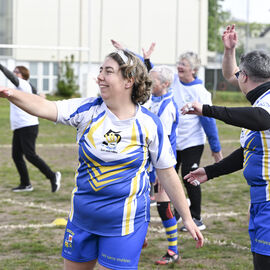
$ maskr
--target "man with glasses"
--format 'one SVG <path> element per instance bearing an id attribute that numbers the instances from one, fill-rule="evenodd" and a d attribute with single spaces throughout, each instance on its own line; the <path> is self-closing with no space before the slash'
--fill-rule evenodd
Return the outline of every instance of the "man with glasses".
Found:
<path id="1" fill-rule="evenodd" d="M 263 51 L 255 50 L 241 56 L 239 68 L 236 63 L 235 50 L 237 43 L 237 34 L 234 26 L 228 26 L 222 37 L 224 45 L 223 74 L 227 80 L 235 85 L 238 85 L 242 92 L 251 103 L 253 107 L 236 107 L 232 108 L 206 105 L 203 105 L 195 101 L 185 105 L 182 109 L 182 114 L 191 114 L 202 115 L 215 118 L 223 121 L 228 124 L 240 127 L 242 127 L 240 142 L 241 146 L 231 154 L 218 163 L 198 169 L 189 173 L 185 178 L 190 184 L 197 185 L 215 177 L 227 174 L 243 169 L 243 173 L 250 188 L 250 197 L 251 199 L 250 210 L 249 233 L 251 241 L 251 249 L 253 256 L 254 270 L 266 270 L 270 269 L 270 55 Z"/>
<path id="2" fill-rule="evenodd" d="M 10 102 L 10 119 L 11 129 L 13 130 L 12 149 L 12 157 L 20 176 L 20 185 L 12 189 L 13 192 L 17 192 L 34 191 L 30 181 L 26 164 L 23 158 L 23 156 L 36 167 L 50 180 L 51 186 L 51 191 L 54 192 L 58 191 L 60 187 L 61 176 L 61 172 L 53 172 L 47 164 L 36 154 L 35 147 L 36 140 L 38 133 L 38 127 L 39 123 L 38 118 L 25 112 L 15 105 Z M 37 92 L 35 88 L 28 81 L 30 74 L 28 69 L 23 66 L 16 66 L 13 72 L 12 72 L 2 65 L 0 63 L 0 69 L 7 78 L 15 85 L 18 90 L 25 92 L 36 94 Z"/>

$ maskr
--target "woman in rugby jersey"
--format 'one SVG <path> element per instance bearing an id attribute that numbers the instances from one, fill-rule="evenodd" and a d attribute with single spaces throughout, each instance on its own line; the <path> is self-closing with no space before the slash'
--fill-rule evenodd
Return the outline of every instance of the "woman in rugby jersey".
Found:
<path id="1" fill-rule="evenodd" d="M 151 82 L 144 64 L 134 55 L 130 52 L 119 50 L 108 55 L 100 68 L 100 72 L 98 76 L 98 84 L 100 88 L 100 97 L 80 98 L 54 102 L 32 95 L 4 87 L 0 87 L 0 96 L 4 97 L 29 113 L 55 122 L 73 126 L 77 129 L 77 140 L 79 147 L 79 162 L 75 177 L 75 186 L 72 193 L 70 214 L 64 237 L 62 254 L 66 270 L 94 269 L 97 260 L 101 269 L 137 269 L 142 246 L 145 238 L 150 217 L 149 178 L 149 166 L 151 161 L 156 169 L 158 178 L 174 205 L 180 213 L 186 227 L 196 241 L 199 248 L 203 245 L 203 237 L 191 217 L 183 189 L 174 168 L 176 161 L 167 135 L 159 118 L 140 105 L 148 100 L 150 94 Z"/>

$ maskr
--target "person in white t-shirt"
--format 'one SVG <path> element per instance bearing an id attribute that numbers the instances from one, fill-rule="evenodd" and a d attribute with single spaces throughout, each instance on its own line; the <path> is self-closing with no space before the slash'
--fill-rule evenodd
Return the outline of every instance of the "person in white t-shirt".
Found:
<path id="1" fill-rule="evenodd" d="M 196 169 L 199 167 L 202 154 L 204 149 L 204 145 L 207 137 L 215 162 L 221 161 L 222 157 L 221 146 L 219 141 L 218 132 L 215 119 L 203 116 L 191 115 L 185 115 L 179 114 L 179 122 L 177 132 L 177 139 L 176 143 L 177 155 L 177 161 L 176 170 L 178 171 L 181 166 L 181 174 L 182 178 L 191 171 Z M 180 55 L 177 64 L 177 74 L 175 74 L 174 81 L 172 85 L 174 99 L 180 110 L 186 103 L 195 100 L 207 104 L 212 104 L 211 95 L 204 86 L 201 80 L 197 76 L 201 63 L 198 55 L 193 52 L 187 52 Z M 196 224 L 200 230 L 204 230 L 206 227 L 201 218 L 201 189 L 200 185 L 194 186 L 184 180 L 184 182 L 191 205 L 190 207 L 191 214 Z M 180 216 L 175 210 L 175 217 L 180 220 Z M 182 231 L 188 231 L 184 226 L 179 229 Z"/>
<path id="2" fill-rule="evenodd" d="M 98 76 L 98 84 L 100 88 L 100 97 L 80 98 L 54 102 L 32 95 L 4 87 L 0 87 L 0 97 L 5 97 L 27 112 L 52 121 L 75 127 L 77 131 L 77 141 L 79 145 L 79 162 L 75 177 L 75 185 L 72 195 L 70 214 L 64 238 L 62 255 L 64 259 L 64 269 L 69 270 L 94 269 L 97 259 L 101 269 L 137 269 L 141 250 L 143 245 L 150 217 L 149 174 L 150 161 L 155 166 L 158 178 L 176 208 L 180 213 L 188 230 L 197 242 L 197 247 L 201 247 L 203 243 L 203 236 L 192 219 L 185 196 L 184 191 L 174 167 L 176 161 L 167 135 L 159 118 L 141 105 L 146 102 L 150 95 L 151 82 L 144 64 L 132 53 L 120 50 L 109 54 L 100 68 L 100 72 Z"/>
<path id="3" fill-rule="evenodd" d="M 37 168 L 50 180 L 51 186 L 51 191 L 54 192 L 58 191 L 60 187 L 61 173 L 52 171 L 50 167 L 37 155 L 35 148 L 36 140 L 38 133 L 39 122 L 37 117 L 30 114 L 24 111 L 12 103 L 10 103 L 10 122 L 13 133 L 12 146 L 12 157 L 20 177 L 20 185 L 12 189 L 13 192 L 33 191 L 33 187 L 31 184 L 26 164 L 23 157 L 24 157 Z M 36 90 L 28 81 L 30 73 L 26 67 L 22 66 L 16 66 L 13 72 L 9 71 L 7 68 L 0 64 L 0 69 L 4 74 L 16 87 L 16 89 L 23 92 L 37 94 Z"/>

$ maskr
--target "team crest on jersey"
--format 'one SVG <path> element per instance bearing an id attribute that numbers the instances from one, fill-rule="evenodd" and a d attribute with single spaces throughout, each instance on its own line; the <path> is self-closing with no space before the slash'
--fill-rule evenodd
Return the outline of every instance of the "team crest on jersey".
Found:
<path id="1" fill-rule="evenodd" d="M 121 140 L 120 131 L 116 132 L 110 129 L 104 136 L 105 137 L 105 141 L 103 141 L 103 145 L 105 145 L 107 150 L 110 150 L 110 152 L 115 150 L 117 146 L 117 145 Z"/>

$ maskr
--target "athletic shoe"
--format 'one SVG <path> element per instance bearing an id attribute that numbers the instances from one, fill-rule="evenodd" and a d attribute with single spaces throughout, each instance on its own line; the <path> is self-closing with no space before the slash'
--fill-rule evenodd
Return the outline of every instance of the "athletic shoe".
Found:
<path id="1" fill-rule="evenodd" d="M 55 174 L 55 175 L 54 179 L 49 180 L 51 181 L 51 190 L 53 193 L 58 191 L 60 189 L 61 183 L 61 174 L 58 170 Z"/>
<path id="2" fill-rule="evenodd" d="M 31 184 L 26 186 L 20 185 L 18 187 L 14 188 L 12 188 L 12 191 L 15 192 L 30 192 L 34 190 L 34 189 Z"/>
<path id="3" fill-rule="evenodd" d="M 155 264 L 160 265 L 166 265 L 179 262 L 180 259 L 179 254 L 177 254 L 174 252 L 170 250 L 168 250 L 166 254 L 159 260 L 155 262 Z"/>
<path id="4" fill-rule="evenodd" d="M 193 218 L 194 223 L 196 224 L 199 229 L 200 231 L 201 229 L 201 231 L 206 229 L 206 227 L 202 221 L 202 219 L 200 220 Z M 187 230 L 185 226 L 182 227 L 178 230 L 185 232 L 187 232 Z"/>

